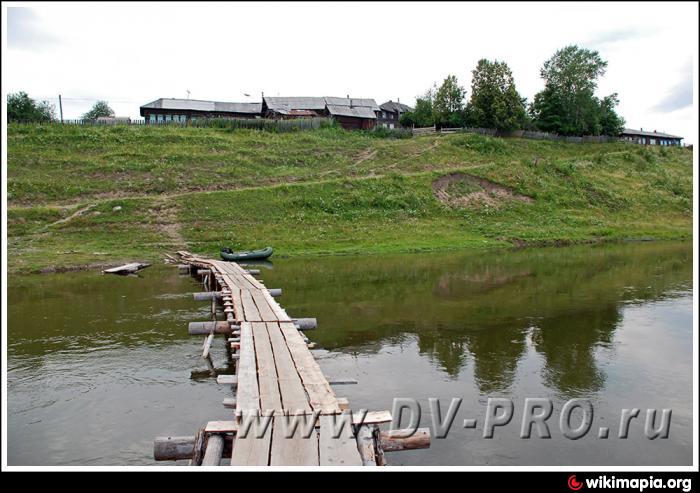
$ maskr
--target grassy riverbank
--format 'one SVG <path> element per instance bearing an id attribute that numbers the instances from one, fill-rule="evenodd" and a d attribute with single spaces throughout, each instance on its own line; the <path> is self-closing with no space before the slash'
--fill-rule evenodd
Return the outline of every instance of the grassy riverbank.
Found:
<path id="1" fill-rule="evenodd" d="M 690 238 L 692 233 L 692 154 L 684 149 L 646 148 L 622 144 L 570 144 L 516 139 L 504 140 L 472 135 L 429 136 L 409 139 L 383 139 L 331 128 L 297 133 L 273 133 L 197 128 L 10 126 L 8 132 L 8 264 L 11 272 L 105 264 L 134 259 L 158 259 L 163 251 L 186 249 L 214 255 L 222 243 L 239 249 L 273 245 L 278 255 L 365 253 L 463 248 L 489 248 L 528 244 L 551 244 L 636 238 Z"/>

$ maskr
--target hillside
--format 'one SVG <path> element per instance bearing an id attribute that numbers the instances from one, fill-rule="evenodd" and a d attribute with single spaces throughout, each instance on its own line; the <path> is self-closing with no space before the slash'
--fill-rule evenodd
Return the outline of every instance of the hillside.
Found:
<path id="1" fill-rule="evenodd" d="M 222 243 L 235 248 L 252 248 L 271 244 L 278 255 L 368 253 L 456 248 L 482 248 L 644 238 L 690 238 L 692 234 L 692 154 L 681 148 L 647 148 L 624 144 L 571 144 L 515 139 L 499 139 L 467 134 L 388 139 L 331 128 L 297 133 L 272 133 L 204 128 L 38 126 L 10 125 L 8 131 L 8 264 L 10 271 L 38 270 L 113 263 L 120 260 L 160 258 L 161 252 L 185 248 L 213 255 Z"/>

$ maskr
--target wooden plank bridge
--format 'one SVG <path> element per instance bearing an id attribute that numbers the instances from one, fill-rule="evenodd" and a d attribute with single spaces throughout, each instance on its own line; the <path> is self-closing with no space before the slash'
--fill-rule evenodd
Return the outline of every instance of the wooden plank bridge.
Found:
<path id="1" fill-rule="evenodd" d="M 378 425 L 390 422 L 392 418 L 388 411 L 351 413 L 347 400 L 336 396 L 331 383 L 327 380 L 309 349 L 314 346 L 301 330 L 315 328 L 315 319 L 292 319 L 272 296 L 281 294 L 281 290 L 270 290 L 253 275 L 260 271 L 247 270 L 236 263 L 209 259 L 181 251 L 179 255 L 182 262 L 180 268 L 200 278 L 208 292 L 194 294 L 196 300 L 211 300 L 213 321 L 189 323 L 190 335 L 205 335 L 202 355 L 214 369 L 208 354 L 216 334 L 224 334 L 235 374 L 218 375 L 217 383 L 231 386 L 236 398 L 226 398 L 223 406 L 234 409 L 231 421 L 210 421 L 193 436 L 157 437 L 154 444 L 155 460 L 189 459 L 191 465 L 220 465 L 222 458 L 229 458 L 232 466 L 371 466 L 387 464 L 384 452 L 428 447 L 430 442 L 429 430 L 422 428 L 412 434 L 405 430 L 381 431 Z M 298 426 L 290 426 L 296 419 Z"/>

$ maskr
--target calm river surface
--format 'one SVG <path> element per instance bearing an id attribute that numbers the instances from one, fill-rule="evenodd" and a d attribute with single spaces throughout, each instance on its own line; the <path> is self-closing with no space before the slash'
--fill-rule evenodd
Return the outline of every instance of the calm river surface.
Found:
<path id="1" fill-rule="evenodd" d="M 317 316 L 320 328 L 308 334 L 320 349 L 313 351 L 328 378 L 356 378 L 360 384 L 335 387 L 338 395 L 349 398 L 354 409 L 391 410 L 393 397 L 415 397 L 423 408 L 421 426 L 432 426 L 428 398 L 441 398 L 443 416 L 452 398 L 463 398 L 453 429 L 445 439 L 433 439 L 431 449 L 388 454 L 392 465 L 689 465 L 692 461 L 692 244 L 662 242 L 493 252 L 275 260 L 273 269 L 262 268 L 265 285 L 285 289 L 280 302 L 292 316 Z M 159 435 L 192 435 L 205 421 L 231 418 L 221 402 L 228 392 L 206 376 L 206 364 L 201 358 L 202 338 L 187 336 L 187 322 L 208 319 L 209 304 L 194 301 L 189 293 L 200 290 L 194 280 L 165 265 L 147 268 L 140 278 L 111 276 L 90 272 L 10 278 L 8 293 L 8 464 L 13 465 L 152 465 L 152 439 Z M 554 400 L 554 414 L 549 421 L 552 439 L 519 439 L 521 419 L 525 397 L 548 397 Z M 592 432 L 574 442 L 559 432 L 559 410 L 571 398 L 588 398 L 595 408 Z M 481 439 L 488 397 L 510 397 L 516 402 L 513 423 L 496 429 L 494 439 Z M 650 440 L 643 435 L 647 408 L 672 408 L 669 439 Z M 640 419 L 631 423 L 628 440 L 616 438 L 622 408 L 641 408 Z M 223 337 L 214 347 L 214 366 L 226 366 Z M 601 425 L 611 428 L 609 439 L 596 438 Z M 464 418 L 477 418 L 477 429 L 464 429 Z"/>

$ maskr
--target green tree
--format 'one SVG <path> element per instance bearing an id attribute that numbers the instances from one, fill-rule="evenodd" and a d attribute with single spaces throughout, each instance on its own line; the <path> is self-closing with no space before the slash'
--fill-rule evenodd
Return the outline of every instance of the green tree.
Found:
<path id="1" fill-rule="evenodd" d="M 537 127 L 543 130 L 565 135 L 583 135 L 598 134 L 603 131 L 602 118 L 602 102 L 595 97 L 598 79 L 604 74 L 608 63 L 601 58 L 598 52 L 571 45 L 557 51 L 543 66 L 540 73 L 545 82 L 545 89 L 535 96 L 530 111 Z M 609 111 L 613 110 L 615 98 L 606 100 L 606 121 L 612 121 Z M 611 125 L 605 125 L 609 129 Z"/>
<path id="2" fill-rule="evenodd" d="M 417 97 L 414 111 L 405 113 L 401 116 L 400 121 L 401 125 L 406 126 L 425 127 L 435 125 L 434 106 L 434 102 L 436 89 L 433 87 L 427 91 L 422 95 Z"/>
<path id="3" fill-rule="evenodd" d="M 615 108 L 619 103 L 618 95 L 615 93 L 603 98 L 600 102 L 599 107 L 601 131 L 602 135 L 616 136 L 620 135 L 624 129 L 625 120 L 616 113 Z"/>
<path id="4" fill-rule="evenodd" d="M 464 121 L 464 107 L 465 89 L 458 84 L 457 77 L 453 75 L 448 75 L 440 86 L 435 92 L 433 107 L 434 116 L 436 124 L 454 126 L 462 126 Z"/>
<path id="5" fill-rule="evenodd" d="M 97 101 L 90 110 L 82 116 L 83 119 L 88 120 L 95 120 L 100 117 L 114 117 L 114 112 L 111 108 L 106 101 Z"/>
<path id="6" fill-rule="evenodd" d="M 47 122 L 55 120 L 55 109 L 53 105 L 46 101 L 37 102 L 29 97 L 25 92 L 21 91 L 16 93 L 7 94 L 7 117 L 8 121 L 36 122 Z"/>
<path id="7" fill-rule="evenodd" d="M 506 62 L 492 61 L 481 59 L 472 73 L 472 91 L 468 109 L 468 118 L 470 125 L 487 128 L 495 128 L 502 131 L 508 131 L 523 128 L 526 118 L 526 112 L 525 101 L 516 90 L 513 75 Z"/>

